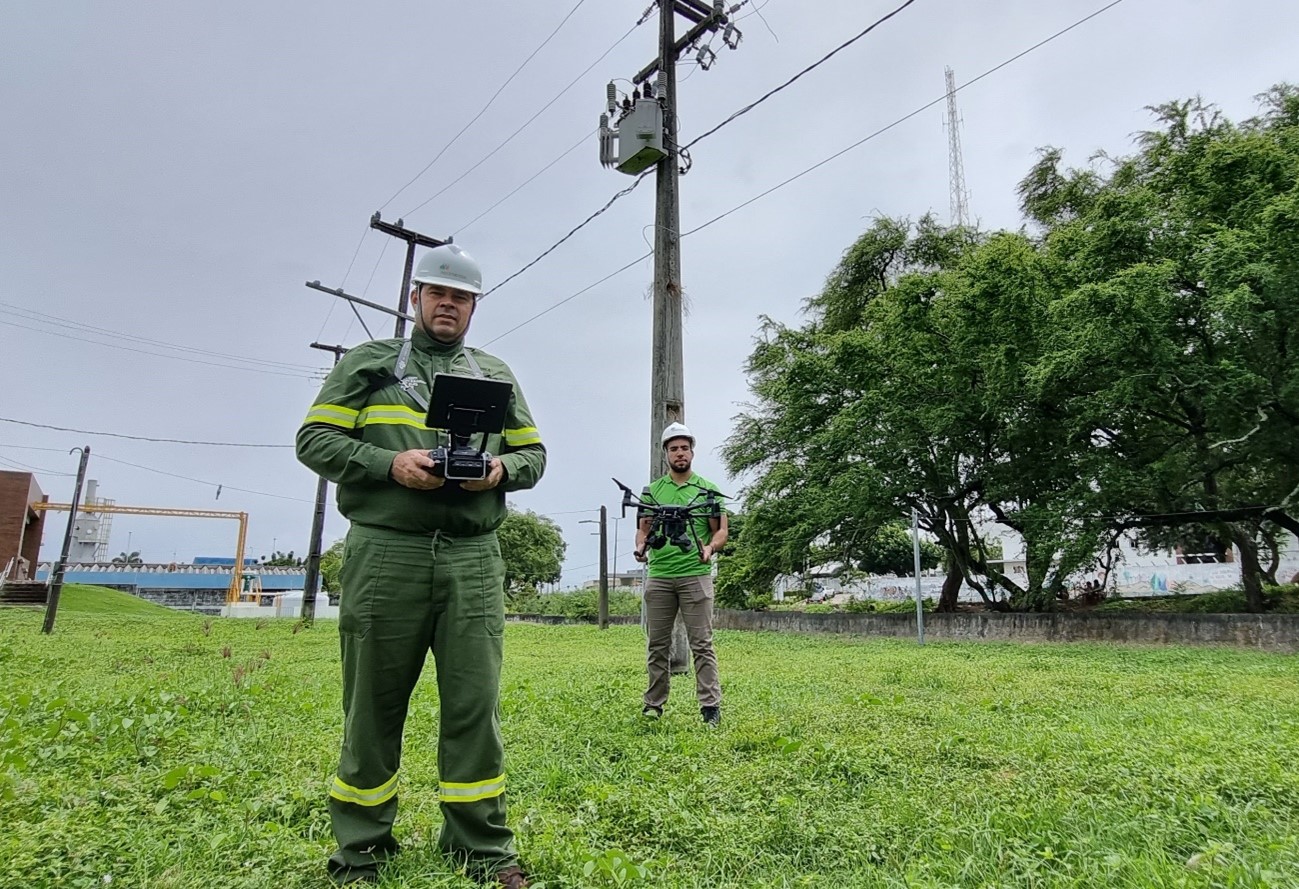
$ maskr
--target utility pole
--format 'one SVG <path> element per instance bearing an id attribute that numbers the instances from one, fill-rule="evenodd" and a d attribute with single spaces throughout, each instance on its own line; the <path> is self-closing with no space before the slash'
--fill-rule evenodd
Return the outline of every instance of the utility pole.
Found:
<path id="1" fill-rule="evenodd" d="M 370 227 L 406 242 L 407 246 L 402 284 L 397 307 L 397 319 L 395 325 L 395 337 L 404 338 L 406 317 L 404 311 L 410 288 L 410 282 L 414 265 L 414 252 L 417 245 L 432 248 L 453 242 L 451 238 L 440 240 L 405 228 L 403 219 L 398 219 L 395 224 L 382 221 L 380 212 L 376 211 L 371 218 Z"/>
<path id="2" fill-rule="evenodd" d="M 918 639 L 918 644 L 924 646 L 924 618 L 921 581 L 921 556 L 918 517 L 918 509 L 912 508 L 912 525 L 914 554 L 916 611 Z"/>
<path id="3" fill-rule="evenodd" d="M 314 622 L 323 532 L 323 527 L 328 491 L 328 481 L 323 477 L 318 477 L 318 481 L 304 582 L 303 602 L 301 616 L 302 621 L 309 625 Z M 339 345 L 328 345 L 312 342 L 309 347 L 333 353 L 335 367 L 347 349 Z"/>
<path id="4" fill-rule="evenodd" d="M 672 422 L 685 422 L 683 350 L 683 292 L 681 280 L 679 205 L 679 176 L 684 158 L 678 142 L 676 64 L 683 54 L 695 53 L 697 63 L 707 70 L 717 58 L 709 45 L 700 47 L 700 40 L 723 29 L 722 40 L 731 49 L 737 48 L 742 35 L 728 18 L 723 0 L 657 0 L 660 24 L 658 57 L 633 77 L 634 96 L 623 100 L 617 133 L 609 128 L 609 116 L 619 112 L 615 83 L 607 85 L 608 114 L 600 118 L 600 162 L 631 175 L 639 175 L 656 159 L 656 198 L 651 365 L 649 479 L 659 478 L 668 471 L 666 456 L 659 439 L 663 429 Z M 678 615 L 672 634 L 670 668 L 673 673 L 688 672 L 688 640 L 682 617 Z M 692 25 L 679 40 L 676 36 L 676 15 L 681 15 Z M 618 152 L 613 151 L 614 135 L 618 142 Z"/>
<path id="5" fill-rule="evenodd" d="M 657 164 L 653 299 L 652 355 L 651 361 L 650 479 L 658 478 L 667 472 L 665 453 L 658 439 L 661 432 L 670 422 L 685 422 L 682 330 L 683 312 L 680 259 L 679 176 L 677 160 L 675 14 L 667 2 L 660 2 L 660 50 L 658 68 L 658 91 L 663 108 L 664 135 L 668 154 Z"/>
<path id="6" fill-rule="evenodd" d="M 608 628 L 608 589 L 609 585 L 607 535 L 607 507 L 601 504 L 600 511 L 600 554 L 599 565 L 600 575 L 598 601 L 598 628 L 603 630 Z"/>
<path id="7" fill-rule="evenodd" d="M 73 534 L 90 452 L 89 445 L 78 448 L 74 448 L 69 453 L 80 450 L 81 454 L 73 495 L 70 505 L 68 522 L 62 546 L 61 555 L 51 574 L 50 586 L 42 630 L 43 635 L 52 633 L 56 616 Z"/>

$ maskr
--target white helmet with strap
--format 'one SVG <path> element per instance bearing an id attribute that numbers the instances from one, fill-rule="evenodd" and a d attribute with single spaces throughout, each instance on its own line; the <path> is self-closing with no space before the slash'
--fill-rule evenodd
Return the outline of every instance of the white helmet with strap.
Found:
<path id="1" fill-rule="evenodd" d="M 445 244 L 429 250 L 420 260 L 411 278 L 412 284 L 434 284 L 462 290 L 477 295 L 483 292 L 481 271 L 477 263 L 469 254 L 456 244 Z"/>

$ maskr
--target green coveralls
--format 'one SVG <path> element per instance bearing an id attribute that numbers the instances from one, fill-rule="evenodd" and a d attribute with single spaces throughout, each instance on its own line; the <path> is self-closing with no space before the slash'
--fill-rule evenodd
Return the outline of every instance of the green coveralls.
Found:
<path id="1" fill-rule="evenodd" d="M 370 341 L 347 352 L 328 377 L 297 435 L 297 456 L 306 466 L 338 485 L 338 507 L 352 523 L 346 540 L 339 622 L 343 673 L 344 736 L 338 770 L 329 792 L 332 825 L 339 848 L 330 859 L 330 872 L 339 880 L 372 874 L 379 863 L 398 849 L 391 830 L 396 814 L 402 736 L 409 700 L 430 648 L 435 659 L 440 705 L 438 752 L 440 806 L 444 819 L 438 846 L 476 869 L 495 870 L 516 860 L 513 835 L 506 823 L 504 760 L 498 713 L 504 619 L 503 564 L 495 531 L 505 517 L 505 493 L 533 487 L 545 468 L 545 451 L 517 382 L 504 362 L 478 350 L 440 343 L 416 329 L 402 383 L 393 374 L 402 339 Z M 390 467 L 398 452 L 449 444 L 446 432 L 425 426 L 425 412 L 410 394 L 412 388 L 427 397 L 435 373 L 478 374 L 514 384 L 503 435 L 489 435 L 485 448 L 505 466 L 505 481 L 490 491 L 468 492 L 451 483 L 431 492 L 407 488 L 390 479 Z"/>

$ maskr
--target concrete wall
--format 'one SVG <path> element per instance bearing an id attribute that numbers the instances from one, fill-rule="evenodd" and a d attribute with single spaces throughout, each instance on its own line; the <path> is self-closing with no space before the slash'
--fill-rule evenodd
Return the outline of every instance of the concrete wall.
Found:
<path id="1" fill-rule="evenodd" d="M 1040 642 L 1111 642 L 1155 644 L 1228 645 L 1282 653 L 1299 653 L 1299 614 L 1254 615 L 1246 614 L 1026 614 L 960 613 L 925 615 L 925 640 Z M 831 633 L 908 638 L 916 638 L 915 614 L 819 614 L 717 610 L 714 620 L 714 628 L 812 633 Z"/>

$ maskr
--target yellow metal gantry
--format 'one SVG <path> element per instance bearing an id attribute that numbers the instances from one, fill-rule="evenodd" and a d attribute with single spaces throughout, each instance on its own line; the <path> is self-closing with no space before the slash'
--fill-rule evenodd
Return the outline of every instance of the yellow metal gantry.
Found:
<path id="1" fill-rule="evenodd" d="M 78 507 L 78 512 L 205 518 L 237 519 L 239 526 L 235 565 L 232 570 L 231 582 L 227 592 L 227 604 L 239 603 L 243 591 L 244 559 L 248 518 L 247 512 L 192 509 L 136 507 L 104 504 L 91 507 Z M 71 504 L 42 502 L 30 505 L 32 509 L 38 511 L 71 511 Z"/>

